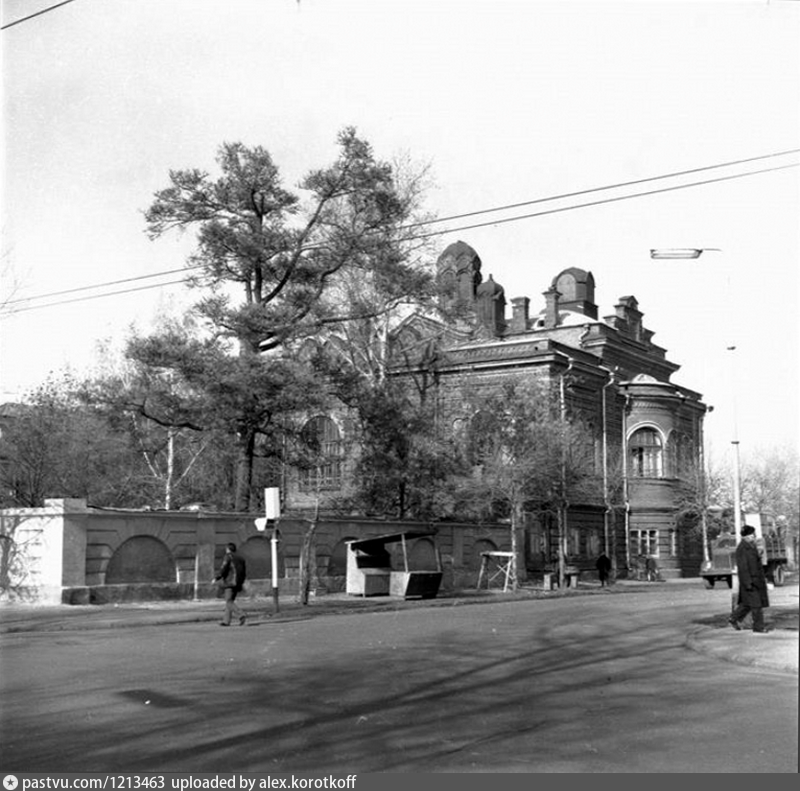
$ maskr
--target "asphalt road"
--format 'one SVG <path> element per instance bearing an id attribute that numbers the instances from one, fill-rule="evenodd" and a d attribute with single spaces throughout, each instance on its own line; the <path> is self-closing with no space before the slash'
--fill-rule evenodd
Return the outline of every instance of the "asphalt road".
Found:
<path id="1" fill-rule="evenodd" d="M 212 619 L 177 622 L 169 619 L 85 628 L 77 615 L 35 630 L 2 633 L 0 741 L 4 771 L 31 772 L 383 772 L 795 773 L 798 769 L 798 675 L 739 664 L 693 649 L 688 635 L 729 611 L 730 593 L 691 586 L 660 586 L 649 591 L 490 603 L 472 606 L 415 607 L 313 617 L 267 618 L 268 605 L 245 627 L 220 628 Z M 767 640 L 771 637 L 730 632 L 724 639 Z M 797 602 L 797 587 L 785 595 Z"/>

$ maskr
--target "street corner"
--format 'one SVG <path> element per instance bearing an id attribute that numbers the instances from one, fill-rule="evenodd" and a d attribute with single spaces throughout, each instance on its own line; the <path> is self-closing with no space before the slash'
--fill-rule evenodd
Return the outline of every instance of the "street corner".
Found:
<path id="1" fill-rule="evenodd" d="M 798 626 L 800 615 L 796 609 L 772 611 L 766 620 L 768 632 L 764 633 L 755 633 L 746 621 L 740 631 L 731 628 L 727 615 L 723 614 L 695 622 L 694 627 L 687 633 L 686 646 L 696 652 L 707 655 L 719 660 L 752 667 L 794 675 L 798 674 L 798 657 L 800 650 L 800 633 Z"/>

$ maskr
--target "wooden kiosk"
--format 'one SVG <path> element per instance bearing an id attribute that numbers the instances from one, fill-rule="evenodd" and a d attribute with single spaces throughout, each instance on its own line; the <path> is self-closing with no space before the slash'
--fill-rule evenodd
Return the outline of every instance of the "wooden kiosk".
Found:
<path id="1" fill-rule="evenodd" d="M 433 536 L 435 532 L 408 531 L 347 542 L 347 562 L 346 593 L 354 595 L 366 596 L 387 595 L 407 598 L 436 598 L 443 576 L 439 550 L 435 547 L 436 570 L 413 570 L 409 569 L 408 542 L 418 538 Z M 392 557 L 386 545 L 398 543 L 402 546 L 402 569 L 392 568 Z"/>

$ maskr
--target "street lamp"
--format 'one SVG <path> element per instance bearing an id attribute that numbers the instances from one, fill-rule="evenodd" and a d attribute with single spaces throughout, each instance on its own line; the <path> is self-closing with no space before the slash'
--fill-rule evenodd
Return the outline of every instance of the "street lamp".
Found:
<path id="1" fill-rule="evenodd" d="M 734 527 L 737 545 L 741 537 L 741 481 L 739 447 L 738 431 L 736 409 L 736 385 L 733 373 L 734 365 L 731 357 L 731 402 L 733 410 L 733 438 L 731 442 L 734 454 L 733 475 Z M 698 259 L 704 251 L 721 251 L 721 248 L 650 248 L 650 258 L 656 260 L 689 260 Z M 735 352 L 736 346 L 728 346 L 726 351 Z M 730 286 L 730 279 L 727 284 Z M 703 517 L 705 520 L 705 510 Z"/>
<path id="2" fill-rule="evenodd" d="M 650 248 L 650 254 L 651 258 L 656 260 L 663 259 L 667 259 L 672 260 L 677 259 L 681 260 L 688 259 L 698 259 L 702 253 L 706 251 L 720 251 L 720 248 Z"/>
<path id="3" fill-rule="evenodd" d="M 733 469 L 734 530 L 737 545 L 741 537 L 742 520 L 741 515 L 742 511 L 741 504 L 741 477 L 737 414 L 736 405 L 736 388 L 733 374 L 734 364 L 732 360 L 731 367 L 731 378 L 733 421 L 733 438 L 731 442 L 733 449 L 734 460 Z M 726 351 L 735 352 L 736 346 L 729 346 Z"/>

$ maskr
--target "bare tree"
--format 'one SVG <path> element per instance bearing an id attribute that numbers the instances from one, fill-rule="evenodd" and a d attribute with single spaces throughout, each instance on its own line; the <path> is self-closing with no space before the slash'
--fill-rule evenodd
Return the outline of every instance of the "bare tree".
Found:
<path id="1" fill-rule="evenodd" d="M 526 577 L 523 535 L 526 509 L 550 509 L 557 515 L 559 536 L 558 564 L 560 581 L 563 586 L 565 570 L 566 515 L 571 494 L 595 479 L 592 443 L 586 429 L 580 421 L 569 417 L 563 409 L 559 392 L 547 380 L 508 380 L 499 387 L 482 391 L 468 388 L 463 394 L 468 410 L 465 438 L 465 460 L 472 468 L 471 474 L 462 480 L 461 489 L 463 500 L 476 513 L 501 515 L 509 519 L 511 548 L 515 561 L 517 578 L 521 583 Z"/>

